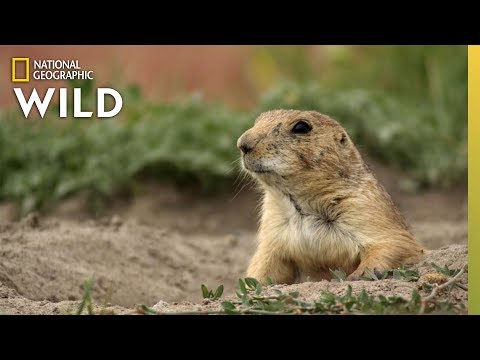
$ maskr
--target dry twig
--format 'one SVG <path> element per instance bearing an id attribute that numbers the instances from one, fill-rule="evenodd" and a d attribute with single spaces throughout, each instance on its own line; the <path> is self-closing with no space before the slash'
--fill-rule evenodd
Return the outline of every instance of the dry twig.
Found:
<path id="1" fill-rule="evenodd" d="M 451 285 L 456 283 L 460 277 L 465 271 L 465 267 L 463 267 L 456 275 L 446 282 L 440 285 L 436 284 L 434 284 L 433 289 L 430 295 L 423 299 L 419 313 L 424 314 L 425 313 L 426 305 L 430 302 L 437 296 L 438 292 L 445 288 L 446 288 Z"/>

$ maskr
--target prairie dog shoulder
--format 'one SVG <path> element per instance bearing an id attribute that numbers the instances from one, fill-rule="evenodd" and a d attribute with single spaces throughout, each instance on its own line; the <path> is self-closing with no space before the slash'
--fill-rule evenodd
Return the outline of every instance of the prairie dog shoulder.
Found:
<path id="1" fill-rule="evenodd" d="M 354 144 L 342 126 L 327 116 L 314 111 L 276 110 L 260 114 L 253 127 L 240 136 L 237 144 L 242 153 L 243 166 L 259 183 L 264 193 L 258 239 L 258 247 L 247 271 L 248 275 L 263 281 L 266 276 L 275 278 L 277 282 L 290 283 L 308 276 L 313 279 L 330 278 L 329 269 L 343 268 L 353 278 L 358 278 L 367 267 L 382 269 L 394 267 L 417 260 L 423 254 L 423 249 L 410 232 L 402 216 L 383 187 L 379 183 L 365 164 Z"/>

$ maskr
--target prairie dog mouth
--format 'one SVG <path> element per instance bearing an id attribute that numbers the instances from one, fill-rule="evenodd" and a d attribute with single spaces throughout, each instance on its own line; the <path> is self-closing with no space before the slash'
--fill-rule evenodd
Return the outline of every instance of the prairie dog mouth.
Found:
<path id="1" fill-rule="evenodd" d="M 274 172 L 271 170 L 263 169 L 263 168 L 260 168 L 255 170 L 250 170 L 256 173 L 261 173 L 259 174 L 266 173 L 270 173 Z"/>
<path id="2" fill-rule="evenodd" d="M 269 173 L 273 173 L 274 171 L 268 167 L 263 165 L 256 162 L 251 163 L 251 161 L 249 162 L 243 155 L 242 161 L 245 169 L 254 173 L 261 174 Z"/>

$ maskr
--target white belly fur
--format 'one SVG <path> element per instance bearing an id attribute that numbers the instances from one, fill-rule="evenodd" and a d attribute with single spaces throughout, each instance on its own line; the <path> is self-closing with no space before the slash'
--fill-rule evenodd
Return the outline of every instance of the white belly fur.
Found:
<path id="1" fill-rule="evenodd" d="M 308 276 L 315 277 L 315 273 L 341 268 L 346 272 L 357 265 L 362 240 L 356 237 L 347 223 L 338 220 L 331 224 L 326 224 L 313 215 L 301 215 L 289 201 L 282 199 L 282 203 L 270 204 L 265 209 L 263 215 L 260 236 L 266 238 L 261 233 L 268 234 L 268 240 L 273 242 L 274 247 L 279 249 L 287 257 L 294 261 L 302 277 Z"/>

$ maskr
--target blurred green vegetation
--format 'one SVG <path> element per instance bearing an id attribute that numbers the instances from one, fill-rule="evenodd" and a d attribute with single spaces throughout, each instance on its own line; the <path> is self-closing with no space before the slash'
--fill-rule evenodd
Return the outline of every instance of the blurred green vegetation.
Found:
<path id="1" fill-rule="evenodd" d="M 52 110 L 45 118 L 27 121 L 16 112 L 0 112 L 0 200 L 14 200 L 19 202 L 24 213 L 81 190 L 86 190 L 94 197 L 110 196 L 118 189 L 130 188 L 140 176 L 182 183 L 194 181 L 204 189 L 216 190 L 229 187 L 236 174 L 234 160 L 239 157 L 235 142 L 243 131 L 250 127 L 259 112 L 281 107 L 320 111 L 333 117 L 346 127 L 356 143 L 373 157 L 404 172 L 402 185 L 409 190 L 431 187 L 448 187 L 466 180 L 467 170 L 467 48 L 458 46 L 321 47 L 319 55 L 308 55 L 312 48 L 298 47 L 258 47 L 249 65 L 260 89 L 271 83 L 276 86 L 261 97 L 254 111 L 233 111 L 219 104 L 207 104 L 195 95 L 173 103 L 153 103 L 146 100 L 136 86 L 130 86 L 121 91 L 124 101 L 123 111 L 115 119 L 59 120 L 58 113 Z M 75 83 L 75 87 L 82 86 L 87 98 L 93 91 L 92 84 Z"/>
<path id="2" fill-rule="evenodd" d="M 50 200 L 56 200 L 81 190 L 89 190 L 94 197 L 110 196 L 114 191 L 132 186 L 136 174 L 179 183 L 199 182 L 204 190 L 225 185 L 225 179 L 235 174 L 232 162 L 238 155 L 235 147 L 237 134 L 241 134 L 250 122 L 248 115 L 230 111 L 218 105 L 207 105 L 195 97 L 187 98 L 183 102 L 174 104 L 150 104 L 139 100 L 129 101 L 135 91 L 122 91 L 126 106 L 122 111 L 122 116 L 113 120 L 57 120 L 58 113 L 33 122 L 23 123 L 5 115 L 1 117 L 0 136 L 0 198 L 19 200 L 23 213 L 40 207 Z"/>

